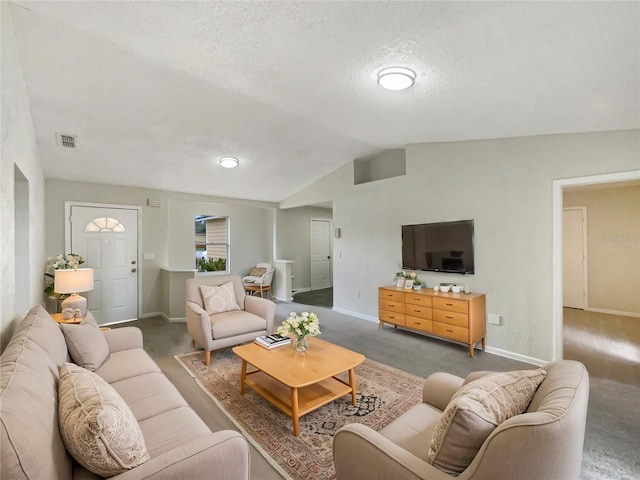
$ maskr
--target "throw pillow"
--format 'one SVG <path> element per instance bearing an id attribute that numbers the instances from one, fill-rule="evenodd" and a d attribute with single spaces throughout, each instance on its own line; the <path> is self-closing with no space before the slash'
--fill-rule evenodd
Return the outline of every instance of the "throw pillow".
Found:
<path id="1" fill-rule="evenodd" d="M 250 271 L 249 276 L 258 277 L 260 277 L 266 273 L 268 269 L 264 268 L 254 268 Z"/>
<path id="2" fill-rule="evenodd" d="M 76 364 L 93 372 L 102 365 L 109 355 L 109 347 L 106 338 L 95 321 L 85 319 L 80 324 L 60 324 L 67 346 L 70 356 Z"/>
<path id="3" fill-rule="evenodd" d="M 61 367 L 58 390 L 58 420 L 61 435 L 66 448 L 76 461 L 95 474 L 105 477 L 110 477 L 124 472 L 144 463 L 150 459 L 140 427 L 131 410 L 117 392 L 98 375 L 71 363 L 66 363 Z"/>
<path id="4" fill-rule="evenodd" d="M 237 302 L 232 281 L 218 286 L 201 285 L 200 289 L 205 309 L 209 315 L 230 311 L 241 310 Z"/>
<path id="5" fill-rule="evenodd" d="M 428 462 L 444 472 L 455 475 L 462 473 L 469 465 L 486 439 L 497 426 L 509 418 L 526 411 L 538 387 L 546 375 L 546 371 L 538 369 L 489 374 L 471 382 L 460 388 L 452 398 L 443 413 L 434 431 L 428 455 Z"/>

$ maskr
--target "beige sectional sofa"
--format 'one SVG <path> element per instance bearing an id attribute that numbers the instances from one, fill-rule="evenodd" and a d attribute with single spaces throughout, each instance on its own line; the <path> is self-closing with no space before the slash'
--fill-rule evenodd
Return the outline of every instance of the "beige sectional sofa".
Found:
<path id="1" fill-rule="evenodd" d="M 176 389 L 142 348 L 142 334 L 138 328 L 124 327 L 101 332 L 106 337 L 108 348 L 107 357 L 94 372 L 113 388 L 130 409 L 144 438 L 148 460 L 111 478 L 126 479 L 151 478 L 155 479 L 188 478 L 247 479 L 249 475 L 249 451 L 247 442 L 237 431 L 212 432 L 188 405 Z M 1 373 L 0 388 L 0 440 L 1 456 L 0 479 L 94 479 L 100 477 L 81 466 L 67 451 L 59 427 L 58 389 L 61 369 L 71 359 L 62 329 L 42 307 L 34 307 L 18 325 L 0 360 Z"/>

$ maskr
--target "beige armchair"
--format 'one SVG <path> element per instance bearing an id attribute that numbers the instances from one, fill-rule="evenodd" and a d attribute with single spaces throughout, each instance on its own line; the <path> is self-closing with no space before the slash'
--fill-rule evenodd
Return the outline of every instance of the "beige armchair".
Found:
<path id="1" fill-rule="evenodd" d="M 274 274 L 274 269 L 272 265 L 268 263 L 259 263 L 250 271 L 249 275 L 243 277 L 242 279 L 245 291 L 248 294 L 259 293 L 262 298 L 268 292 L 271 299 L 271 286 Z"/>
<path id="2" fill-rule="evenodd" d="M 581 363 L 573 361 L 559 361 L 541 367 L 548 372 L 535 393 L 525 413 L 513 416 L 500 424 L 490 433 L 469 465 L 457 478 L 462 479 L 537 479 L 578 479 L 580 473 L 589 389 L 588 373 Z M 378 432 L 360 424 L 350 424 L 340 429 L 334 437 L 333 454 L 338 480 L 434 479 L 451 480 L 452 476 L 427 463 L 427 455 L 435 427 L 451 398 L 463 384 L 490 372 L 476 372 L 464 379 L 445 373 L 436 373 L 425 380 L 423 394 L 423 401 Z M 464 437 L 474 436 L 474 431 L 459 431 Z"/>
<path id="3" fill-rule="evenodd" d="M 205 364 L 209 367 L 211 351 L 229 346 L 235 345 L 254 340 L 257 336 L 271 334 L 274 330 L 275 304 L 270 300 L 258 297 L 246 296 L 241 278 L 236 275 L 209 275 L 186 280 L 186 310 L 187 328 L 192 340 L 192 346 L 198 345 L 205 349 Z M 225 298 L 221 288 L 215 289 L 206 287 L 221 287 L 230 282 L 233 287 L 230 294 L 232 298 Z M 206 301 L 200 286 L 204 286 L 205 294 L 210 294 Z"/>

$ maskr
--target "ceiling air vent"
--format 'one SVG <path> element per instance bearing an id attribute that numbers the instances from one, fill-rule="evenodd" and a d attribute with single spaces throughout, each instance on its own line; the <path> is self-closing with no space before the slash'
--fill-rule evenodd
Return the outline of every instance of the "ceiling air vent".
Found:
<path id="1" fill-rule="evenodd" d="M 78 147 L 78 143 L 77 136 L 73 135 L 60 133 L 56 133 L 56 137 L 58 146 L 63 147 L 75 149 Z"/>

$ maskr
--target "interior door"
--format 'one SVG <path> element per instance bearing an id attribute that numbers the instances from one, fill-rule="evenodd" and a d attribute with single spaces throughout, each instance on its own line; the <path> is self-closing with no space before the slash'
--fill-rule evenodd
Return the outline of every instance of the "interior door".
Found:
<path id="1" fill-rule="evenodd" d="M 565 307 L 582 309 L 586 308 L 586 235 L 585 210 L 583 206 L 579 208 L 568 208 L 563 210 L 563 238 L 563 304 Z"/>
<path id="2" fill-rule="evenodd" d="M 331 220 L 321 219 L 311 219 L 310 232 L 310 250 L 311 264 L 310 268 L 311 276 L 311 289 L 313 290 L 331 287 Z"/>
<path id="3" fill-rule="evenodd" d="M 70 215 L 70 251 L 83 257 L 86 263 L 81 266 L 94 269 L 94 290 L 83 294 L 87 299 L 89 308 L 99 324 L 106 324 L 136 319 L 138 307 L 138 209 L 94 207 L 72 205 Z"/>

